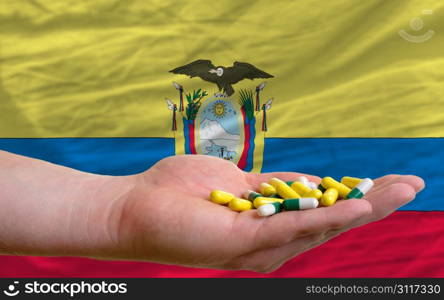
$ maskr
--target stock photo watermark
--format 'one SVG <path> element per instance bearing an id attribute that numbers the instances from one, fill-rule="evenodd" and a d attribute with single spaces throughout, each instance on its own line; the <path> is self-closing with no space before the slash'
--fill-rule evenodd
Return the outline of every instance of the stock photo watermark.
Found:
<path id="1" fill-rule="evenodd" d="M 14 281 L 14 283 L 13 284 L 9 284 L 8 287 L 2 292 L 7 296 L 12 297 L 17 296 L 20 292 L 17 288 L 17 287 L 19 283 L 18 281 Z"/>
<path id="2" fill-rule="evenodd" d="M 35 295 L 40 294 L 47 295 L 45 294 L 54 295 L 66 295 L 70 297 L 74 297 L 77 295 L 100 294 L 126 294 L 128 290 L 127 287 L 127 283 L 118 282 L 118 283 L 101 281 L 99 282 L 87 282 L 83 281 L 79 282 L 45 282 L 34 280 L 36 281 L 27 282 L 20 284 L 19 280 L 7 285 L 5 289 L 3 289 L 3 294 L 9 297 L 14 297 L 20 294 Z"/>
<path id="3" fill-rule="evenodd" d="M 416 43 L 423 43 L 429 40 L 435 35 L 435 31 L 430 29 L 424 33 L 422 34 L 411 34 L 406 31 L 406 30 L 403 29 L 398 31 L 399 35 L 404 39 L 409 42 Z M 415 17 L 410 20 L 409 24 L 411 30 L 418 33 L 420 31 L 424 28 L 424 22 L 422 18 L 418 17 Z M 433 10 L 423 10 L 422 13 L 424 15 L 431 15 L 433 14 Z"/>

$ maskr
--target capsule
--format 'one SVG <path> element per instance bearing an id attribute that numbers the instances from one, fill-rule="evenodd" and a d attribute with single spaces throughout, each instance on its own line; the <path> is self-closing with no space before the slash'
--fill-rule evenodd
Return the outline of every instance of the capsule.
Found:
<path id="1" fill-rule="evenodd" d="M 309 181 L 307 177 L 303 176 L 301 176 L 297 178 L 296 181 L 299 182 L 303 183 L 305 186 L 308 186 Z"/>
<path id="2" fill-rule="evenodd" d="M 273 202 L 275 203 L 271 203 L 260 206 L 257 210 L 258 215 L 263 217 L 268 216 L 270 216 L 279 212 L 281 212 L 282 208 L 282 204 L 278 202 Z"/>
<path id="3" fill-rule="evenodd" d="M 244 192 L 243 196 L 244 198 L 249 200 L 252 201 L 258 197 L 262 197 L 264 196 L 256 192 L 250 190 L 246 190 L 248 191 Z"/>
<path id="4" fill-rule="evenodd" d="M 281 197 L 277 194 L 274 194 L 266 197 L 270 198 L 279 198 Z"/>
<path id="5" fill-rule="evenodd" d="M 323 206 L 330 206 L 334 204 L 337 201 L 338 197 L 338 190 L 334 188 L 328 188 L 323 194 L 320 201 Z"/>
<path id="6" fill-rule="evenodd" d="M 313 190 L 316 189 L 317 189 L 318 186 L 319 185 L 314 182 L 309 182 L 308 185 L 309 188 Z"/>
<path id="7" fill-rule="evenodd" d="M 354 177 L 345 176 L 341 178 L 341 183 L 347 186 L 351 189 L 352 189 L 358 184 L 362 181 L 362 179 Z"/>
<path id="8" fill-rule="evenodd" d="M 259 189 L 260 193 L 264 196 L 268 197 L 276 194 L 277 192 L 275 188 L 271 185 L 267 183 L 261 183 Z"/>
<path id="9" fill-rule="evenodd" d="M 309 191 L 309 192 L 303 195 L 303 197 L 314 198 L 315 198 L 319 200 L 320 200 L 323 194 L 319 189 L 316 188 Z"/>
<path id="10" fill-rule="evenodd" d="M 252 209 L 253 205 L 254 204 L 250 201 L 243 199 L 234 197 L 230 202 L 229 201 L 228 207 L 234 211 L 240 212 Z"/>
<path id="11" fill-rule="evenodd" d="M 321 185 L 326 189 L 331 188 L 335 188 L 338 192 L 340 197 L 344 199 L 346 198 L 349 193 L 352 190 L 345 185 L 335 180 L 331 177 L 324 177 L 321 182 Z"/>
<path id="12" fill-rule="evenodd" d="M 311 189 L 303 183 L 299 181 L 295 181 L 291 186 L 292 189 L 298 193 L 298 194 L 303 195 L 311 191 Z"/>
<path id="13" fill-rule="evenodd" d="M 275 203 L 276 202 L 281 203 L 285 200 L 278 198 L 274 198 L 262 197 L 258 197 L 254 199 L 253 204 L 255 208 L 259 208 L 261 206 L 265 204 Z"/>
<path id="14" fill-rule="evenodd" d="M 374 183 L 370 178 L 365 178 L 358 184 L 351 191 L 347 196 L 346 199 L 359 198 L 357 199 L 361 198 L 373 187 Z"/>
<path id="15" fill-rule="evenodd" d="M 283 181 L 277 178 L 272 178 L 269 182 L 269 184 L 273 186 L 276 190 L 278 195 L 284 199 L 298 198 L 302 197 L 299 194 L 290 187 Z"/>
<path id="16" fill-rule="evenodd" d="M 315 198 L 298 198 L 294 199 L 285 199 L 282 204 L 284 209 L 289 211 L 298 210 L 303 210 L 315 208 L 317 207 L 319 203 L 317 199 Z"/>
<path id="17" fill-rule="evenodd" d="M 210 194 L 210 200 L 215 203 L 224 205 L 225 204 L 229 203 L 235 197 L 233 194 L 219 190 L 213 190 Z"/>

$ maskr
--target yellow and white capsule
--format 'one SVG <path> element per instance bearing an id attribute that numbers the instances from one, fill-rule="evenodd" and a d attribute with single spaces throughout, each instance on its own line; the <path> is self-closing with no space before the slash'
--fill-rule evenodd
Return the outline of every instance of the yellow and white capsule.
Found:
<path id="1" fill-rule="evenodd" d="M 275 188 L 271 185 L 267 183 L 261 183 L 259 187 L 259 192 L 264 196 L 268 197 L 276 194 L 277 192 Z"/>
<path id="2" fill-rule="evenodd" d="M 304 185 L 308 187 L 309 182 L 308 178 L 304 176 L 301 176 L 297 178 L 296 181 L 299 182 L 303 183 Z"/>
<path id="3" fill-rule="evenodd" d="M 282 203 L 283 201 L 283 199 L 278 198 L 260 197 L 258 197 L 254 199 L 253 204 L 255 208 L 258 208 L 262 206 L 263 205 L 277 202 L 278 203 Z"/>
<path id="4" fill-rule="evenodd" d="M 309 192 L 303 195 L 303 197 L 314 198 L 318 199 L 319 200 L 320 200 L 323 194 L 323 192 L 316 188 L 309 191 Z"/>
<path id="5" fill-rule="evenodd" d="M 327 188 L 327 189 L 323 194 L 320 201 L 323 206 L 330 206 L 334 204 L 337 201 L 338 197 L 338 190 L 334 188 Z"/>
<path id="6" fill-rule="evenodd" d="M 266 204 L 259 207 L 257 210 L 258 215 L 263 217 L 266 216 L 270 216 L 279 212 L 281 212 L 282 208 L 282 204 L 278 202 L 276 202 L 274 203 Z"/>
<path id="7" fill-rule="evenodd" d="M 313 190 L 316 189 L 317 189 L 318 186 L 319 185 L 314 182 L 309 182 L 308 185 L 309 188 Z"/>
<path id="8" fill-rule="evenodd" d="M 252 209 L 253 207 L 253 203 L 250 201 L 243 199 L 235 197 L 229 202 L 228 207 L 234 211 L 240 212 Z"/>
<path id="9" fill-rule="evenodd" d="M 301 195 L 305 195 L 307 193 L 311 191 L 311 189 L 306 185 L 302 182 L 298 181 L 296 181 L 291 184 L 291 188 L 299 194 Z"/>
<path id="10" fill-rule="evenodd" d="M 340 197 L 344 199 L 346 198 L 349 193 L 350 193 L 351 189 L 345 185 L 337 181 L 331 177 L 325 177 L 321 180 L 321 184 L 325 189 L 332 188 L 336 189 L 338 192 Z"/>
<path id="11" fill-rule="evenodd" d="M 352 189 L 358 184 L 362 181 L 362 179 L 354 177 L 345 176 L 341 178 L 341 183 L 345 185 L 351 189 Z"/>
<path id="12" fill-rule="evenodd" d="M 213 190 L 210 194 L 210 200 L 215 203 L 224 205 L 230 202 L 235 197 L 233 194 L 219 190 Z"/>
<path id="13" fill-rule="evenodd" d="M 301 198 L 301 196 L 283 181 L 277 178 L 272 178 L 269 182 L 269 184 L 273 186 L 276 190 L 278 195 L 284 199 L 299 198 Z"/>

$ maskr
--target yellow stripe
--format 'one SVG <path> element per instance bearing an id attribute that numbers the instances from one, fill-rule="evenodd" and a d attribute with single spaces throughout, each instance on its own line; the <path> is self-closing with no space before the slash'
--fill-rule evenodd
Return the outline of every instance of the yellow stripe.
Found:
<path id="1" fill-rule="evenodd" d="M 177 80 L 189 91 L 204 87 L 210 94 L 216 91 L 216 86 L 198 79 L 167 73 L 171 69 L 199 58 L 210 59 L 217 65 L 230 65 L 235 61 L 247 61 L 274 75 L 262 94 L 264 100 L 274 96 L 273 108 L 268 112 L 268 137 L 419 137 L 444 136 L 443 120 L 444 70 L 444 3 L 432 0 L 358 1 L 354 0 L 328 1 L 311 0 L 289 1 L 178 1 L 66 1 L 38 0 L 32 1 L 1 1 L 0 9 L 0 137 L 171 137 L 171 115 L 163 99 L 168 96 L 178 102 L 178 93 L 170 83 Z M 397 33 L 403 29 L 411 35 L 420 36 L 433 29 L 435 34 L 425 43 L 408 42 Z M 233 86 L 237 91 L 243 88 L 254 88 L 262 80 L 245 80 Z M 425 26 L 417 32 L 410 28 L 409 21 L 415 17 L 421 18 Z M 423 10 L 432 10 L 433 14 L 423 14 Z"/>

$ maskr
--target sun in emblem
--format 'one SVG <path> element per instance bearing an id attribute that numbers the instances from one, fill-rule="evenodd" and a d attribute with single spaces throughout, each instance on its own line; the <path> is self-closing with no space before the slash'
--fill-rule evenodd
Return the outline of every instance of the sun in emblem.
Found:
<path id="1" fill-rule="evenodd" d="M 226 106 L 224 102 L 219 100 L 218 102 L 217 100 L 213 106 L 212 112 L 214 116 L 218 118 L 222 118 L 225 116 L 226 112 Z"/>

